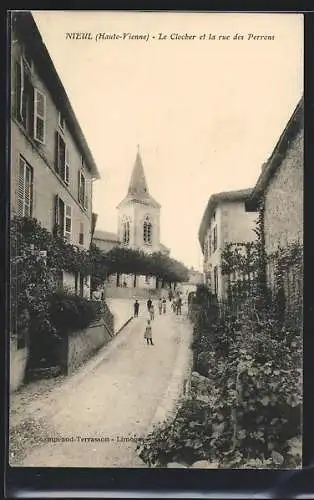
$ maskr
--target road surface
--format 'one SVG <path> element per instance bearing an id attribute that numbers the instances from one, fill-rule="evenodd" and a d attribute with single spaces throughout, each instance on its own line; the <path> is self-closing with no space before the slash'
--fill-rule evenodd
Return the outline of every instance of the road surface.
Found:
<path id="1" fill-rule="evenodd" d="M 57 381 L 50 391 L 40 395 L 30 395 L 24 404 L 19 406 L 19 394 L 12 396 L 10 424 L 12 441 L 10 464 L 22 466 L 53 467 L 146 467 L 136 453 L 136 443 L 152 429 L 154 423 L 169 416 L 179 399 L 189 368 L 191 357 L 190 345 L 192 328 L 185 316 L 177 316 L 168 310 L 166 315 L 159 316 L 158 311 L 153 322 L 153 346 L 147 345 L 143 337 L 146 321 L 146 310 L 140 317 L 133 319 L 125 329 L 72 377 Z M 16 453 L 14 443 L 16 439 L 20 440 L 20 450 Z"/>

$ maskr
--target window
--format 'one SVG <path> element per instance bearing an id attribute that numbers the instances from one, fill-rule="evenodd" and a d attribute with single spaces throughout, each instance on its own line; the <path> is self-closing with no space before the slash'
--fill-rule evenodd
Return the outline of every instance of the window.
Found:
<path id="1" fill-rule="evenodd" d="M 152 244 L 152 225 L 150 220 L 148 216 L 147 216 L 144 221 L 143 228 L 143 237 L 144 243 L 148 244 Z"/>
<path id="2" fill-rule="evenodd" d="M 18 186 L 17 207 L 17 214 L 20 216 L 32 216 L 32 209 L 33 187 L 33 170 L 24 159 L 25 158 L 20 157 L 19 164 Z"/>
<path id="3" fill-rule="evenodd" d="M 27 46 L 24 46 L 23 49 L 23 60 L 26 65 L 31 72 L 32 69 L 32 60 L 29 49 Z"/>
<path id="4" fill-rule="evenodd" d="M 64 176 L 64 180 L 67 185 L 69 185 L 70 179 L 70 160 L 69 149 L 66 145 L 65 154 L 65 163 Z"/>
<path id="5" fill-rule="evenodd" d="M 83 245 L 84 243 L 84 224 L 82 223 L 80 223 L 79 241 L 79 244 Z"/>
<path id="6" fill-rule="evenodd" d="M 69 243 L 71 239 L 72 227 L 72 210 L 70 205 L 65 204 L 63 200 L 56 194 L 55 201 L 55 230 L 60 236 L 64 236 Z"/>
<path id="7" fill-rule="evenodd" d="M 31 81 L 29 72 L 26 66 L 22 57 L 21 57 L 20 61 L 16 62 L 16 117 L 18 121 L 22 124 L 25 130 L 29 135 L 33 135 L 33 127 L 34 119 L 33 121 L 34 105 L 34 90 Z"/>
<path id="8" fill-rule="evenodd" d="M 145 284 L 149 285 L 151 282 L 151 277 L 150 276 L 146 276 L 145 279 Z"/>
<path id="9" fill-rule="evenodd" d="M 211 234 L 209 231 L 208 239 L 208 243 L 207 241 L 208 247 L 208 254 L 210 257 L 211 253 L 211 244 L 212 246 L 211 238 Z"/>
<path id="10" fill-rule="evenodd" d="M 60 176 L 63 181 L 68 185 L 70 182 L 70 159 L 69 150 L 62 136 L 56 130 L 55 145 L 55 170 Z"/>
<path id="11" fill-rule="evenodd" d="M 88 207 L 87 186 L 86 179 L 84 174 L 81 169 L 78 172 L 78 200 L 81 205 L 84 209 L 87 209 Z"/>
<path id="12" fill-rule="evenodd" d="M 217 227 L 216 225 L 213 229 L 213 252 L 215 252 L 217 248 Z"/>
<path id="13" fill-rule="evenodd" d="M 43 144 L 45 143 L 45 127 L 46 105 L 46 96 L 42 92 L 35 88 L 34 91 L 34 139 Z"/>
<path id="14" fill-rule="evenodd" d="M 72 220 L 71 214 L 72 216 L 71 207 L 72 206 L 66 205 L 65 206 L 65 217 L 64 228 L 65 226 L 64 234 L 67 241 L 70 241 L 71 239 Z"/>
<path id="15" fill-rule="evenodd" d="M 31 68 L 23 56 L 16 63 L 16 118 L 23 126 L 26 132 L 37 141 L 43 144 L 45 143 L 46 108 L 46 97 L 44 93 L 33 86 L 31 79 Z"/>
<path id="16" fill-rule="evenodd" d="M 70 164 L 69 151 L 63 138 L 60 133 L 56 131 L 55 138 L 55 171 L 59 174 L 62 179 L 67 185 L 69 184 L 70 168 Z"/>
<path id="17" fill-rule="evenodd" d="M 62 131 L 63 133 L 65 130 L 65 119 L 61 112 L 59 112 L 58 117 L 58 124 L 60 128 Z"/>
<path id="18" fill-rule="evenodd" d="M 218 268 L 216 265 L 214 268 L 214 293 L 217 297 L 218 293 Z"/>
<path id="19" fill-rule="evenodd" d="M 124 220 L 122 224 L 122 238 L 123 244 L 129 244 L 130 240 L 130 221 L 128 220 Z"/>

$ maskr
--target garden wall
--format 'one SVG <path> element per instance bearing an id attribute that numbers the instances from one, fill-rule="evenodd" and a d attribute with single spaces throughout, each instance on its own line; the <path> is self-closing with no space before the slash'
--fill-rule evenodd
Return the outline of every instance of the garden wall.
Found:
<path id="1" fill-rule="evenodd" d="M 28 357 L 28 349 L 26 348 L 17 349 L 17 345 L 14 341 L 10 341 L 10 392 L 17 390 L 24 381 L 25 373 L 26 366 Z"/>
<path id="2" fill-rule="evenodd" d="M 64 368 L 66 373 L 69 375 L 74 371 L 85 361 L 90 358 L 93 354 L 110 341 L 112 337 L 102 322 L 91 326 L 84 330 L 69 335 L 67 339 L 67 349 Z"/>

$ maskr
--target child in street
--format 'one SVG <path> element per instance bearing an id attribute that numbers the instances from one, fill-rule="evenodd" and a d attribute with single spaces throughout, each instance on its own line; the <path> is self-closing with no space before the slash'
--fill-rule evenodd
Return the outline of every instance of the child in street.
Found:
<path id="1" fill-rule="evenodd" d="M 150 320 L 153 321 L 154 319 L 154 305 L 152 302 L 149 312 L 150 316 Z"/>
<path id="2" fill-rule="evenodd" d="M 163 310 L 163 314 L 167 313 L 166 312 L 166 306 L 167 302 L 165 296 L 162 300 Z"/>
<path id="3" fill-rule="evenodd" d="M 152 339 L 152 330 L 151 321 L 149 320 L 147 320 L 147 324 L 144 335 L 144 338 L 146 338 L 147 344 L 148 345 L 154 345 Z"/>
<path id="4" fill-rule="evenodd" d="M 162 299 L 160 298 L 158 302 L 158 307 L 160 316 L 162 313 L 162 309 L 163 305 L 162 303 Z"/>
<path id="5" fill-rule="evenodd" d="M 139 307 L 139 303 L 137 299 L 136 300 L 134 304 L 134 317 L 138 317 Z"/>

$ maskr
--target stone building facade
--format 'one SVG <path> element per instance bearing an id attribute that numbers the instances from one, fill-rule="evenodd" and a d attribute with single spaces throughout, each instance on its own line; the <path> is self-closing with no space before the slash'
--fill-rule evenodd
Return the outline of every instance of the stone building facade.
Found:
<path id="1" fill-rule="evenodd" d="M 199 230 L 199 240 L 204 258 L 203 263 L 203 270 L 205 277 L 205 281 L 212 293 L 216 295 L 219 301 L 226 300 L 227 288 L 226 281 L 222 273 L 222 252 L 228 243 L 244 243 L 256 241 L 256 234 L 254 231 L 256 224 L 257 212 L 247 213 L 245 207 L 245 202 L 247 198 L 251 193 L 251 188 L 242 190 L 226 192 L 215 194 L 210 197 L 203 216 Z"/>
<path id="2" fill-rule="evenodd" d="M 276 287 L 276 282 L 274 269 L 275 263 L 273 257 L 278 249 L 288 250 L 291 246 L 296 245 L 303 249 L 303 182 L 304 152 L 303 148 L 304 136 L 304 124 L 303 120 L 304 110 L 303 98 L 301 99 L 275 147 L 269 159 L 265 164 L 250 197 L 247 201 L 247 210 L 256 210 L 259 206 L 263 211 L 263 236 L 267 261 L 267 282 L 270 289 L 274 292 Z M 291 262 L 290 268 L 284 271 L 284 284 L 286 300 L 288 308 L 300 313 L 302 307 L 303 279 L 301 268 L 297 268 L 297 262 Z"/>

